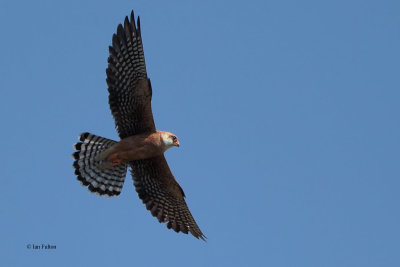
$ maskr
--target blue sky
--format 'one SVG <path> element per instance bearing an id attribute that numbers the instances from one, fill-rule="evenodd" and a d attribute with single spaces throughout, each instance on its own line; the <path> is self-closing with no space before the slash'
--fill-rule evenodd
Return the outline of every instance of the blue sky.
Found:
<path id="1" fill-rule="evenodd" d="M 400 104 L 400 33 L 399 1 L 178 1 L 10 1 L 0 0 L 1 59 L 0 64 L 0 103 L 2 152 L 0 156 L 2 168 L 0 192 L 0 266 L 178 266 L 400 266 L 399 194 L 400 180 Z M 120 197 L 109 199 L 91 194 L 75 180 L 70 153 L 79 133 L 87 131 L 114 139 L 118 139 L 109 107 L 105 75 L 109 45 L 117 26 L 132 9 L 141 17 L 143 41 L 148 73 L 153 84 L 153 109 L 157 128 L 175 133 L 182 145 L 165 153 L 170 167 L 186 193 L 188 205 L 202 230 L 208 238 L 208 243 L 169 230 L 152 217 L 138 198 L 129 175 Z M 56 244 L 56 250 L 27 250 L 29 244 Z"/>

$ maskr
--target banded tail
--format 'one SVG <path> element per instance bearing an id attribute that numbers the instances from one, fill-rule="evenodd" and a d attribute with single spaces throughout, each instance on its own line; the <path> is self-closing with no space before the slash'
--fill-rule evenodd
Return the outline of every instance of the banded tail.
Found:
<path id="1" fill-rule="evenodd" d="M 126 177 L 127 165 L 123 164 L 108 168 L 101 168 L 101 165 L 105 162 L 102 160 L 97 160 L 95 157 L 118 142 L 98 136 L 86 132 L 81 134 L 78 138 L 81 142 L 79 142 L 74 145 L 74 149 L 77 150 L 72 156 L 74 160 L 73 166 L 78 179 L 83 186 L 88 186 L 89 191 L 96 192 L 100 195 L 115 196 L 119 195 L 122 189 L 125 178 Z"/>

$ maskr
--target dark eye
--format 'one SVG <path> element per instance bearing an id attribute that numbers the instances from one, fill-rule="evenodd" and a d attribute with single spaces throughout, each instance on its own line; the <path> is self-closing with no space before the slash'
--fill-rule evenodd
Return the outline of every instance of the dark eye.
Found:
<path id="1" fill-rule="evenodd" d="M 177 137 L 176 139 L 176 136 L 171 137 L 173 138 L 173 141 L 176 141 Z"/>

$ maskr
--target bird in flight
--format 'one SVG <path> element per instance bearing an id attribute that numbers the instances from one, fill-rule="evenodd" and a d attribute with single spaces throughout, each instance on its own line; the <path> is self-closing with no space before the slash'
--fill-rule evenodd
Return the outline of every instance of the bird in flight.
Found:
<path id="1" fill-rule="evenodd" d="M 88 133 L 83 133 L 78 137 L 80 141 L 74 145 L 75 152 L 73 154 L 75 174 L 83 186 L 88 186 L 89 191 L 110 197 L 119 195 L 122 189 L 128 167 L 130 167 L 135 187 L 139 197 L 150 211 L 152 215 L 158 219 L 160 223 L 166 222 L 168 228 L 177 232 L 190 233 L 195 237 L 204 240 L 206 238 L 195 221 L 184 199 L 185 195 L 183 190 L 175 179 L 164 156 L 165 151 L 174 146 L 179 147 L 179 142 L 176 136 L 169 132 L 160 131 L 156 129 L 151 108 L 152 88 L 150 80 L 147 75 L 141 33 L 139 16 L 136 25 L 133 10 L 129 20 L 127 16 L 123 25 L 119 24 L 117 30 L 112 39 L 112 44 L 109 48 L 108 66 L 106 70 L 109 95 L 109 104 L 120 139 L 119 142 Z"/>

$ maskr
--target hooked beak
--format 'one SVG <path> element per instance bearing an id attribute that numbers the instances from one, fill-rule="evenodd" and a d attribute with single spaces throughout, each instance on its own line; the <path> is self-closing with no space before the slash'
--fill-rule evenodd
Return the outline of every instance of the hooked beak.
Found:
<path id="1" fill-rule="evenodd" d="M 179 147 L 180 145 L 179 141 L 177 141 L 176 146 Z"/>

